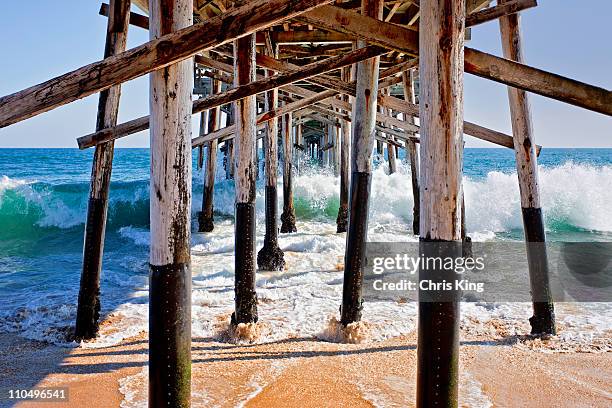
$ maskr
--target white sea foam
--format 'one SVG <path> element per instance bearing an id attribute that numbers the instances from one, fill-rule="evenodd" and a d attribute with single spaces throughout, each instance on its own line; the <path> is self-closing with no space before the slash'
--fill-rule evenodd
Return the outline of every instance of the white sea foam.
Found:
<path id="1" fill-rule="evenodd" d="M 302 220 L 298 218 L 298 234 L 281 234 L 279 244 L 285 252 L 286 270 L 279 273 L 261 272 L 257 278 L 260 318 L 270 323 L 259 341 L 272 341 L 294 336 L 321 337 L 332 314 L 337 315 L 341 297 L 345 234 L 336 234 L 334 221 L 327 219 Z M 193 318 L 194 336 L 217 337 L 219 329 L 215 319 L 227 319 L 233 310 L 234 228 L 230 219 L 217 220 L 214 232 L 209 234 L 192 233 L 193 257 Z M 612 167 L 593 167 L 569 163 L 552 169 L 542 168 L 541 181 L 544 192 L 543 204 L 549 220 L 567 220 L 578 226 L 603 231 L 612 231 L 612 218 L 609 204 L 612 200 Z M 468 224 L 475 240 L 495 240 L 495 233 L 521 226 L 516 175 L 493 172 L 481 180 L 466 180 L 466 203 Z M 402 165 L 398 173 L 387 177 L 380 166 L 373 174 L 370 226 L 368 237 L 369 241 L 418 241 L 409 231 L 412 198 L 407 169 Z M 19 332 L 31 338 L 59 343 L 65 342 L 64 331 L 74 323 L 74 301 L 76 290 L 72 288 L 61 294 L 52 294 L 41 296 L 18 311 L 6 310 L 0 318 L 0 328 Z M 111 276 L 124 291 L 131 288 L 131 294 L 103 311 L 120 317 L 114 325 L 120 329 L 102 335 L 98 344 L 111 344 L 147 329 L 147 259 L 124 258 L 122 265 L 134 272 L 134 280 Z M 495 319 L 504 321 L 509 335 L 526 333 L 528 329 L 529 305 L 513 304 L 480 305 L 467 303 L 462 310 L 462 323 L 467 330 L 488 333 L 494 330 L 489 322 Z M 364 320 L 373 325 L 371 340 L 375 341 L 408 333 L 415 329 L 416 306 L 412 303 L 366 302 L 364 306 Z M 559 321 L 565 325 L 559 336 L 580 340 L 592 333 L 597 337 L 609 329 L 610 311 L 583 304 L 577 306 L 581 312 L 559 312 Z M 327 173 L 313 174 L 306 171 L 295 180 L 297 197 L 323 209 L 328 201 L 337 198 L 337 179 Z M 216 189 L 215 209 L 232 214 L 234 202 L 232 182 L 224 181 Z M 149 244 L 149 231 L 143 227 L 124 226 L 118 231 L 121 237 L 143 247 Z M 36 193 L 26 181 L 3 177 L 0 181 L 0 191 L 24 189 Z M 257 249 L 263 245 L 263 228 L 258 228 Z M 60 206 L 55 206 L 59 213 L 66 211 Z M 263 209 L 258 208 L 258 216 L 263 217 Z M 135 195 L 134 200 L 141 200 L 142 196 Z"/>

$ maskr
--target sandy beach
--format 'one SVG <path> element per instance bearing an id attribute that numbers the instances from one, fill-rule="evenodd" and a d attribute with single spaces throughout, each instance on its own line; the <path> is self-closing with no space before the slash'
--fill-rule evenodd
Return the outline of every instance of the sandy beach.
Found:
<path id="1" fill-rule="evenodd" d="M 192 345 L 192 407 L 413 407 L 415 399 L 416 363 L 416 332 L 412 335 L 361 344 L 336 344 L 309 338 L 295 338 L 268 343 L 239 345 L 221 342 L 208 338 L 194 338 Z M 479 336 L 465 335 L 461 345 L 460 407 L 607 407 L 612 403 L 612 355 L 608 352 L 597 352 L 597 346 L 587 350 L 563 350 L 556 341 L 535 341 L 510 336 L 492 341 Z M 15 407 L 146 407 L 147 373 L 147 335 L 143 333 L 112 347 L 69 349 L 27 340 L 14 335 L 1 335 L 0 343 L 7 352 L 0 356 L 0 387 L 69 387 L 69 403 L 47 403 L 21 402 Z M 4 399 L 1 406 L 13 406 L 10 401 Z"/>

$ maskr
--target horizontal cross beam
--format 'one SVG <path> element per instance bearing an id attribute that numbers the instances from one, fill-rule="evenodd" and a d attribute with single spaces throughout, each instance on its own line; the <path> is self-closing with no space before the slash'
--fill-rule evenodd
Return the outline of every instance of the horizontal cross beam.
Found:
<path id="1" fill-rule="evenodd" d="M 82 98 L 188 58 L 197 53 L 209 49 L 263 29 L 282 21 L 293 18 L 302 13 L 332 1 L 330 0 L 255 0 L 209 20 L 185 28 L 151 41 L 122 53 L 88 65 L 40 84 L 4 97 L 0 98 L 0 128 L 5 127 Z"/>

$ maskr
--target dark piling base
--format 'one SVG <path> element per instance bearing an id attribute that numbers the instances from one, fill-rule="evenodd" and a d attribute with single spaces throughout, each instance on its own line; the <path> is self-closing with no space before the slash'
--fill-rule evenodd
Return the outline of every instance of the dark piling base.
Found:
<path id="1" fill-rule="evenodd" d="M 198 212 L 198 232 L 212 232 L 214 229 L 214 220 L 212 216 L 207 216 L 202 212 Z"/>
<path id="2" fill-rule="evenodd" d="M 261 270 L 270 271 L 283 271 L 285 264 L 284 253 L 277 244 L 268 244 L 264 243 L 264 245 L 260 251 L 258 252 L 257 259 L 258 268 Z"/>
<path id="3" fill-rule="evenodd" d="M 419 291 L 418 343 L 417 350 L 417 407 L 458 407 L 459 334 L 460 311 L 459 307 L 460 291 L 452 290 L 437 290 Z M 420 252 L 425 259 L 436 258 L 446 259 L 448 257 L 456 259 L 462 256 L 462 248 L 461 241 L 432 241 L 421 238 Z M 423 268 L 419 272 L 419 280 L 427 280 L 435 283 L 452 282 L 460 276 L 451 271 L 435 268 L 440 266 L 433 263 L 430 269 Z"/>
<path id="4" fill-rule="evenodd" d="M 367 172 L 353 172 L 351 177 L 350 212 L 345 259 L 345 265 L 343 285 L 343 296 L 341 310 L 341 323 L 345 326 L 354 322 L 360 321 L 363 301 L 362 296 L 363 271 L 365 258 L 365 245 L 367 237 L 369 198 L 371 179 L 371 174 Z"/>
<path id="5" fill-rule="evenodd" d="M 465 237 L 462 242 L 462 254 L 463 258 L 473 258 L 472 240 L 470 236 L 465 236 Z"/>
<path id="6" fill-rule="evenodd" d="M 542 212 L 540 208 L 522 208 L 523 221 L 527 246 L 527 254 L 534 315 L 529 319 L 532 329 L 530 333 L 536 335 L 540 334 L 551 335 L 556 335 L 554 308 L 549 280 L 549 274 L 543 217 Z"/>
<path id="7" fill-rule="evenodd" d="M 347 232 L 348 220 L 348 207 L 346 206 L 342 206 L 342 204 L 339 208 L 337 219 L 336 221 L 337 225 L 337 233 Z"/>
<path id="8" fill-rule="evenodd" d="M 252 203 L 236 203 L 235 224 L 235 311 L 232 315 L 231 320 L 231 325 L 236 325 L 240 323 L 254 323 L 258 321 L 257 306 L 257 298 L 255 288 L 255 275 L 256 271 L 255 262 L 255 205 Z"/>
<path id="9" fill-rule="evenodd" d="M 266 217 L 265 215 L 266 230 L 263 247 L 259 252 L 257 256 L 257 265 L 260 270 L 275 271 L 279 271 L 283 270 L 285 265 L 284 254 L 278 245 L 277 216 L 277 190 L 276 186 L 266 186 L 265 193 Z"/>
<path id="10" fill-rule="evenodd" d="M 420 233 L 420 212 L 417 206 L 413 209 L 413 234 L 415 235 L 419 235 Z"/>
<path id="11" fill-rule="evenodd" d="M 285 210 L 281 215 L 281 226 L 280 233 L 290 233 L 297 232 L 296 223 L 296 218 L 293 207 L 289 210 Z"/>
<path id="12" fill-rule="evenodd" d="M 108 201 L 103 199 L 90 198 L 88 204 L 88 208 L 85 237 L 83 259 L 83 266 L 80 283 L 75 331 L 75 340 L 85 340 L 95 338 L 99 329 L 100 295 L 100 279 L 105 229 L 107 205 Z"/>
<path id="13" fill-rule="evenodd" d="M 153 408 L 170 407 L 190 407 L 191 379 L 191 275 L 190 266 L 185 264 L 171 264 L 162 266 L 150 265 L 149 335 L 149 407 Z"/>

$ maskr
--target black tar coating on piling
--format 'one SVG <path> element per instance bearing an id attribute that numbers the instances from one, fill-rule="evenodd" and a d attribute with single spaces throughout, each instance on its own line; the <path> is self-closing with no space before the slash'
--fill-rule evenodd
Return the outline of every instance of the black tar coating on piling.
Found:
<path id="1" fill-rule="evenodd" d="M 459 331 L 459 324 L 460 320 L 459 309 L 460 291 L 419 291 L 419 301 L 418 340 L 417 355 L 418 361 L 417 370 L 417 407 L 430 407 L 434 406 L 447 407 L 452 401 L 457 401 L 458 391 Z M 462 241 L 444 241 L 421 238 L 420 253 L 423 257 L 458 258 L 462 256 Z M 438 270 L 434 262 L 432 269 L 420 269 L 419 274 L 419 280 L 426 279 L 436 282 L 454 280 L 454 271 L 448 271 L 443 268 Z M 436 298 L 445 300 L 435 302 Z"/>
<path id="2" fill-rule="evenodd" d="M 257 256 L 257 264 L 259 269 L 270 271 L 279 271 L 283 270 L 285 265 L 284 254 L 278 245 L 277 216 L 277 190 L 276 186 L 265 186 L 265 204 L 266 208 L 265 217 L 266 226 L 264 244 Z"/>
<path id="3" fill-rule="evenodd" d="M 83 268 L 80 283 L 75 332 L 75 338 L 79 340 L 96 338 L 99 328 L 100 294 L 100 273 L 102 258 L 105 230 L 105 222 L 108 203 L 107 199 L 89 198 L 86 231 L 86 239 L 84 245 L 84 251 Z"/>
<path id="4" fill-rule="evenodd" d="M 527 254 L 532 297 L 539 300 L 533 303 L 534 314 L 529 320 L 532 328 L 531 333 L 535 335 L 538 334 L 556 335 L 554 307 L 550 290 L 548 260 L 545 244 L 545 234 L 542 211 L 540 208 L 522 208 L 522 212 L 525 235 L 527 243 Z M 542 245 L 535 245 L 532 243 L 542 243 Z M 541 299 L 549 299 L 546 301 L 538 301 Z"/>
<path id="5" fill-rule="evenodd" d="M 363 273 L 365 257 L 365 245 L 367 237 L 369 198 L 371 179 L 371 172 L 353 172 L 351 178 L 349 224 L 346 245 L 344 278 L 343 283 L 343 296 L 341 310 L 341 323 L 345 326 L 361 319 L 362 303 L 363 303 L 362 294 Z"/>
<path id="6" fill-rule="evenodd" d="M 255 275 L 256 271 L 255 262 L 255 203 L 236 203 L 235 220 L 235 232 L 236 236 L 235 251 L 235 311 L 232 315 L 231 320 L 232 325 L 236 325 L 240 323 L 254 323 L 258 321 L 257 308 L 257 298 L 255 288 Z"/>
<path id="7" fill-rule="evenodd" d="M 150 265 L 149 335 L 149 407 L 188 407 L 190 403 L 191 359 L 191 275 L 190 264 L 170 264 L 161 266 Z"/>

